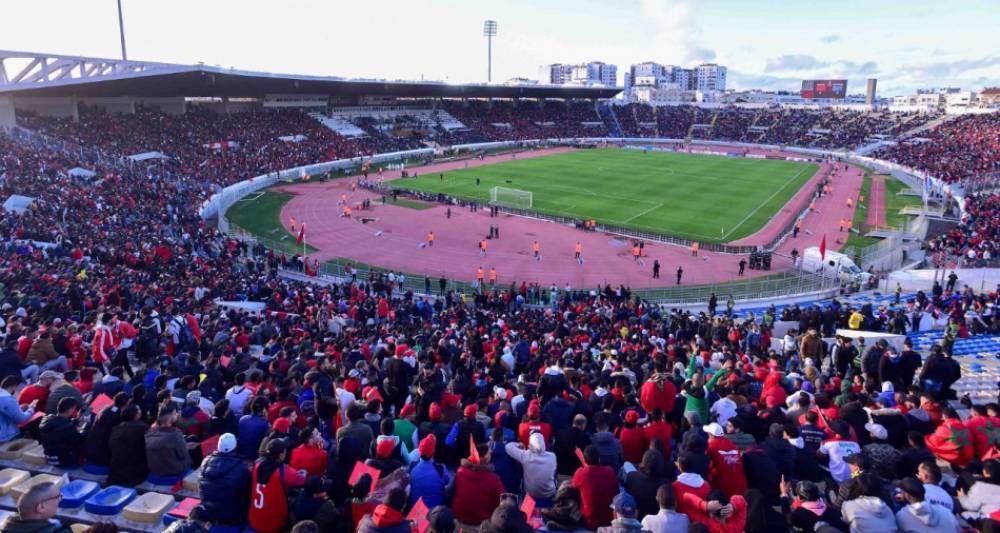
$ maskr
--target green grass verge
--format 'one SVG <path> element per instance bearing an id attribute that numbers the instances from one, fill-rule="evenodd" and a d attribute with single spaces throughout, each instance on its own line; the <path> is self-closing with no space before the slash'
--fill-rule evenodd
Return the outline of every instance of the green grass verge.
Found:
<path id="1" fill-rule="evenodd" d="M 437 174 L 389 182 L 394 186 L 487 202 L 494 186 L 531 191 L 533 195 L 532 209 L 541 213 L 580 219 L 593 218 L 602 222 L 642 231 L 658 232 L 699 241 L 715 243 L 734 241 L 760 230 L 816 172 L 817 165 L 809 163 L 664 152 L 648 152 L 625 149 L 591 149 L 448 172 L 442 181 Z"/>
<path id="2" fill-rule="evenodd" d="M 865 202 L 857 204 L 852 221 L 852 227 L 856 230 L 861 231 L 862 225 L 866 223 L 869 202 L 871 198 L 870 194 L 873 172 L 865 168 L 860 193 L 865 199 Z M 855 233 L 852 231 L 848 237 L 845 247 L 853 247 L 858 250 L 874 244 L 880 241 L 880 239 L 866 237 L 859 233 Z"/>
<path id="3" fill-rule="evenodd" d="M 892 227 L 901 227 L 913 216 L 900 214 L 901 210 L 907 207 L 918 207 L 922 205 L 921 196 L 899 195 L 899 192 L 909 189 L 908 185 L 901 181 L 892 177 L 887 177 L 885 183 L 885 194 L 886 200 L 885 204 L 887 224 Z"/>
<path id="4" fill-rule="evenodd" d="M 280 217 L 281 210 L 285 204 L 293 198 L 291 194 L 273 191 L 264 191 L 260 196 L 250 200 L 256 195 L 252 194 L 246 198 L 235 203 L 225 214 L 230 222 L 266 242 L 271 248 L 289 253 L 299 253 L 303 252 L 303 247 L 295 244 L 296 235 L 292 235 L 282 226 Z M 307 243 L 305 248 L 309 253 L 318 250 Z"/>
<path id="5" fill-rule="evenodd" d="M 435 207 L 436 204 L 425 202 L 412 200 L 405 198 L 398 198 L 393 201 L 391 196 L 388 195 L 386 205 L 395 205 L 401 207 L 417 210 L 426 210 Z"/>

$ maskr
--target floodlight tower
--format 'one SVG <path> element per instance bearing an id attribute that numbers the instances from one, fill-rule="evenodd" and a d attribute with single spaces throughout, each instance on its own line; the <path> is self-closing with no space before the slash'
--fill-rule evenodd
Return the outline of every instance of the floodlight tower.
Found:
<path id="1" fill-rule="evenodd" d="M 121 0 L 117 0 L 119 26 L 122 57 L 123 62 L 127 60 L 126 46 L 125 39 L 123 21 L 122 11 Z"/>
<path id="2" fill-rule="evenodd" d="M 491 83 L 492 65 L 492 39 L 497 33 L 497 22 L 493 20 L 485 20 L 483 27 L 483 35 L 488 39 L 488 83 Z"/>

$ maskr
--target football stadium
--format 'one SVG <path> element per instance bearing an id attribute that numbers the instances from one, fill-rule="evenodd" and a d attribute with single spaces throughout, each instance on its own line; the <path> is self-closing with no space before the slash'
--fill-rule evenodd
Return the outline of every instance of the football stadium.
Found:
<path id="1" fill-rule="evenodd" d="M 832 47 L 875 53 L 847 35 L 808 36 L 805 55 L 760 39 L 758 71 L 731 40 L 690 68 L 635 58 L 662 35 L 630 22 L 686 3 L 651 0 L 613 14 L 637 34 L 609 40 L 609 57 L 635 63 L 544 64 L 535 78 L 521 77 L 556 39 L 528 23 L 489 19 L 481 22 L 478 5 L 392 8 L 443 27 L 460 14 L 476 17 L 475 37 L 456 33 L 457 47 L 484 46 L 483 66 L 437 57 L 422 67 L 470 81 L 433 80 L 375 46 L 354 41 L 348 54 L 234 52 L 223 35 L 203 36 L 208 57 L 243 58 L 245 66 L 136 59 L 126 42 L 158 59 L 186 55 L 191 43 L 161 43 L 150 28 L 180 24 L 157 6 L 118 2 L 113 47 L 50 35 L 0 34 L 0 423 L 0 530 L 31 532 L 526 532 L 530 531 L 771 532 L 996 531 L 1000 521 L 1000 80 L 976 49 L 945 70 L 888 48 L 871 64 L 827 54 Z M 608 7 L 563 8 L 581 28 L 552 30 L 566 47 L 585 50 Z M 10 7 L 16 20 L 73 12 L 82 7 L 49 0 Z M 261 31 L 295 31 L 284 18 L 265 23 L 253 6 L 228 15 Z M 530 20 L 557 8 L 501 6 Z M 885 28 L 903 24 L 873 7 Z M 698 53 L 695 40 L 671 44 Z M 692 2 L 700 14 L 717 8 Z M 126 32 L 130 16 L 142 31 Z"/>

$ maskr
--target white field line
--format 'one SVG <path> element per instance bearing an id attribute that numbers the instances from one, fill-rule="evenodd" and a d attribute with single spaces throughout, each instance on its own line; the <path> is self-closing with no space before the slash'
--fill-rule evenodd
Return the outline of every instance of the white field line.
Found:
<path id="1" fill-rule="evenodd" d="M 663 206 L 663 203 L 657 203 L 650 208 L 646 210 L 640 212 L 635 215 L 624 220 L 623 223 L 628 223 L 635 219 L 640 217 L 650 212 Z"/>
<path id="2" fill-rule="evenodd" d="M 726 241 L 733 231 L 741 226 L 760 209 L 791 183 L 797 179 L 809 166 L 803 166 L 798 173 L 787 181 L 769 197 L 763 201 L 737 224 L 734 226 L 727 232 L 723 235 L 721 240 Z"/>

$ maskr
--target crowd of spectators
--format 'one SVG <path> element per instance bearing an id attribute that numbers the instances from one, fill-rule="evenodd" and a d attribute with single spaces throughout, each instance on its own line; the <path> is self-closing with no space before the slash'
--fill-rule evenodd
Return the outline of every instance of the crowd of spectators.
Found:
<path id="1" fill-rule="evenodd" d="M 490 140 L 499 141 L 578 137 L 602 137 L 608 135 L 609 129 L 602 120 L 592 102 L 555 102 L 549 101 L 527 102 L 491 101 L 471 100 L 467 102 L 453 101 L 444 101 L 444 109 L 468 127 L 483 134 Z"/>
<path id="2" fill-rule="evenodd" d="M 896 145 L 884 148 L 875 153 L 874 157 L 891 161 L 922 171 L 947 183 L 966 183 L 979 179 L 989 179 L 995 183 L 1000 167 L 1000 112 L 985 114 L 974 114 L 958 116 L 918 135 Z"/>
<path id="3" fill-rule="evenodd" d="M 711 316 L 651 306 L 622 289 L 593 294 L 555 291 L 547 307 L 525 307 L 523 289 L 499 289 L 467 301 L 449 292 L 434 299 L 395 290 L 389 279 L 372 278 L 324 286 L 289 280 L 277 274 L 290 258 L 249 248 L 202 221 L 195 210 L 214 186 L 359 147 L 334 135 L 307 130 L 306 138 L 327 135 L 330 143 L 268 140 L 274 133 L 288 134 L 285 112 L 226 118 L 223 126 L 195 113 L 190 121 L 145 110 L 139 117 L 117 119 L 89 112 L 80 124 L 33 117 L 28 123 L 71 142 L 101 148 L 109 157 L 93 179 L 69 177 L 65 170 L 79 163 L 73 150 L 54 143 L 0 136 L 0 195 L 20 194 L 36 198 L 29 211 L 0 218 L 3 348 L 0 361 L 0 441 L 24 434 L 40 439 L 50 464 L 65 470 L 88 464 L 109 469 L 108 482 L 131 487 L 150 478 L 169 485 L 193 468 L 199 471 L 201 507 L 182 527 L 247 524 L 263 533 L 284 530 L 391 532 L 410 530 L 406 514 L 421 501 L 432 532 L 452 532 L 457 521 L 485 532 L 527 531 L 541 524 L 556 530 L 745 531 L 954 531 L 959 519 L 984 529 L 994 527 L 1000 500 L 997 404 L 974 406 L 962 417 L 949 404 L 959 372 L 946 341 L 924 361 L 910 349 L 899 353 L 880 342 L 861 348 L 842 338 L 830 347 L 819 336 L 833 325 L 875 331 L 898 327 L 899 316 L 871 308 L 790 309 L 784 317 L 800 326 L 772 349 L 773 310 L 760 317 Z M 924 312 L 952 314 L 956 330 L 965 312 L 994 307 L 998 294 L 957 291 L 952 285 L 916 302 Z M 28 493 L 10 527 L 29 527 L 56 512 L 44 503 L 50 486 Z M 569 104 L 549 127 L 524 118 L 516 127 L 571 131 L 589 110 Z M 155 149 L 176 157 L 161 168 L 113 163 L 118 156 Z M 214 304 L 216 300 L 261 302 L 260 314 Z M 102 393 L 114 403 L 94 418 L 87 405 Z M 514 115 L 499 106 L 483 111 L 485 123 Z M 241 148 L 222 151 L 201 144 L 233 139 Z M 142 119 L 173 129 L 169 138 Z M 519 116 L 548 117 L 542 108 Z M 37 409 L 46 415 L 22 427 Z M 310 118 L 298 117 L 290 123 L 303 128 Z"/>
<path id="4" fill-rule="evenodd" d="M 932 254 L 939 256 L 939 261 L 955 260 L 966 266 L 972 267 L 983 266 L 992 266 L 1000 255 L 1000 193 L 976 193 L 965 196 L 965 213 L 958 224 L 947 232 L 928 241 L 928 247 Z"/>

